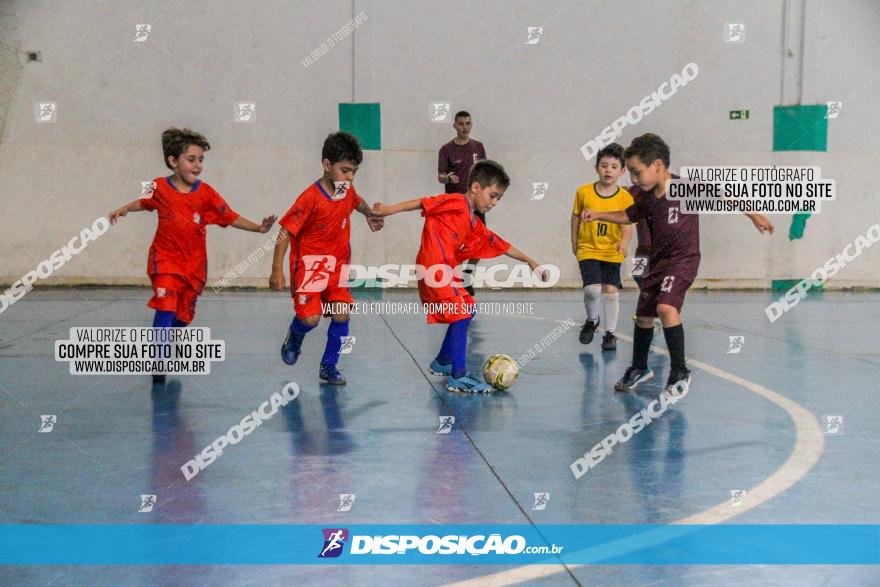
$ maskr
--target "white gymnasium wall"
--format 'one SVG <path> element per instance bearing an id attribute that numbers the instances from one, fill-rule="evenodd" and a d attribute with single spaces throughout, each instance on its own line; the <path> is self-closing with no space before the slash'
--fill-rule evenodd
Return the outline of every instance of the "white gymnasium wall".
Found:
<path id="1" fill-rule="evenodd" d="M 837 180 L 838 199 L 809 220 L 804 240 L 788 241 L 789 216 L 776 216 L 777 234 L 760 238 L 747 219 L 730 215 L 702 219 L 703 284 L 766 287 L 771 279 L 803 277 L 880 218 L 876 201 L 879 123 L 874 111 L 880 84 L 880 6 L 875 0 L 805 1 L 803 104 L 843 100 L 841 118 L 830 121 L 827 153 L 772 153 L 772 108 L 780 103 L 784 0 L 633 2 L 619 4 L 594 2 L 335 0 L 215 2 L 3 2 L 0 18 L 0 101 L 0 206 L 4 219 L 0 249 L 0 283 L 12 283 L 101 215 L 137 196 L 142 182 L 164 173 L 159 134 L 168 126 L 189 126 L 205 134 L 213 144 L 203 176 L 240 212 L 252 218 L 285 211 L 297 194 L 320 174 L 319 157 L 323 136 L 337 128 L 338 102 L 381 102 L 383 151 L 368 151 L 355 185 L 370 200 L 391 201 L 441 192 L 436 176 L 436 150 L 453 136 L 452 127 L 429 122 L 429 103 L 444 101 L 474 114 L 474 136 L 509 170 L 514 184 L 489 217 L 489 226 L 540 261 L 561 265 L 564 285 L 580 285 L 567 237 L 571 200 L 577 186 L 595 179 L 578 148 L 690 61 L 699 64 L 700 76 L 620 138 L 621 144 L 649 130 L 663 136 L 673 149 L 673 168 L 687 164 L 811 164 Z M 129 216 L 56 273 L 53 282 L 145 283 L 146 256 L 156 217 L 140 212 Z M 385 232 L 371 235 L 358 217 L 352 234 L 355 263 L 413 262 L 418 244 L 419 216 L 389 218 Z M 213 227 L 208 236 L 211 280 L 219 278 L 266 241 L 267 236 Z M 880 285 L 878 246 L 836 276 L 837 285 Z M 299 61 L 361 11 L 368 20 L 307 69 Z M 34 120 L 34 102 L 56 101 L 58 122 L 39 125 Z M 270 264 L 268 254 L 235 285 L 265 284 Z M 233 123 L 234 103 L 252 101 L 257 104 L 255 124 Z M 724 22 L 746 23 L 745 43 L 724 43 Z M 550 191 L 542 201 L 528 200 L 532 181 L 549 181 Z M 153 25 L 147 42 L 133 43 L 135 23 Z M 539 44 L 525 45 L 527 25 L 545 27 Z M 30 63 L 9 48 L 41 51 L 42 62 Z M 750 109 L 748 121 L 728 121 L 731 109 Z"/>

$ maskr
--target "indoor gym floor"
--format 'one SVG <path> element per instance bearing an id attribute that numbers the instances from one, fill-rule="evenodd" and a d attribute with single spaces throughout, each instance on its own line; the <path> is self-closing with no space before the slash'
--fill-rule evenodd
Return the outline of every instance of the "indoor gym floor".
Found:
<path id="1" fill-rule="evenodd" d="M 880 435 L 877 333 L 865 318 L 880 301 L 880 293 L 816 293 L 771 325 L 763 312 L 772 292 L 690 291 L 684 309 L 688 356 L 695 380 L 687 397 L 577 481 L 568 465 L 657 396 L 668 374 L 668 356 L 654 352 L 649 361 L 657 376 L 628 395 L 611 389 L 630 361 L 634 291 L 622 292 L 619 348 L 615 355 L 577 341 L 584 310 L 579 290 L 478 292 L 479 302 L 523 301 L 534 303 L 532 316 L 478 315 L 471 327 L 468 361 L 473 372 L 494 352 L 518 357 L 560 325 L 569 329 L 524 366 L 512 391 L 479 397 L 452 394 L 426 369 L 442 338 L 443 327 L 426 325 L 423 315 L 363 315 L 352 318 L 355 348 L 339 362 L 350 383 L 340 389 L 318 383 L 317 365 L 325 340 L 325 322 L 308 336 L 298 365 L 283 365 L 278 350 L 293 309 L 286 293 L 240 290 L 202 296 L 194 326 L 210 326 L 212 337 L 226 340 L 227 359 L 205 376 L 170 376 L 167 386 L 152 386 L 148 376 L 75 376 L 53 357 L 55 340 L 66 339 L 72 326 L 149 326 L 148 290 L 76 288 L 33 291 L 5 312 L 0 322 L 0 520 L 4 524 L 463 524 L 635 524 L 689 522 L 876 524 L 880 519 L 878 488 Z M 581 566 L 539 577 L 526 566 L 241 566 L 13 566 L 0 568 L 2 585 L 236 585 L 365 584 L 436 585 L 494 575 L 481 582 L 562 585 L 878 585 L 880 569 L 864 566 Z M 188 483 L 179 467 L 290 380 L 300 385 L 301 395 Z M 357 301 L 414 302 L 415 291 L 358 292 Z M 823 415 L 844 415 L 843 434 L 824 434 Z M 59 416 L 52 434 L 37 434 L 41 413 Z M 151 513 L 137 513 L 141 494 L 157 494 L 157 505 Z M 550 492 L 547 509 L 533 512 L 533 492 Z M 352 511 L 337 512 L 341 492 L 357 495 Z M 451 434 L 437 434 L 439 416 L 457 418 Z M 730 490 L 747 490 L 742 506 L 730 508 Z M 740 354 L 727 353 L 733 335 L 746 336 Z"/>

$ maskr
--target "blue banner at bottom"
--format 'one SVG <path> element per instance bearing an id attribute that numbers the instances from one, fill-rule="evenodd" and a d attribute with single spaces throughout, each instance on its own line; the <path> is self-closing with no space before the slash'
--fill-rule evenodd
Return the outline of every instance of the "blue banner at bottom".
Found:
<path id="1" fill-rule="evenodd" d="M 721 564 L 880 564 L 880 525 L 391 525 L 352 525 L 340 526 L 302 525 L 0 525 L 0 564 L 43 565 L 80 564 L 160 565 L 285 564 L 551 564 L 555 563 L 624 565 L 631 564 L 672 565 Z"/>

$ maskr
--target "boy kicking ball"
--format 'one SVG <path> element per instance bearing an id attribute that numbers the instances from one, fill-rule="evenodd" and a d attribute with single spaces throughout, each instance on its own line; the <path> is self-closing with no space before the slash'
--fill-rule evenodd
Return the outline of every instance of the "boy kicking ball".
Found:
<path id="1" fill-rule="evenodd" d="M 428 306 L 427 322 L 448 324 L 447 331 L 438 354 L 428 368 L 433 374 L 447 376 L 447 390 L 474 393 L 489 393 L 493 388 L 467 372 L 467 332 L 474 314 L 475 300 L 464 288 L 459 275 L 453 270 L 468 259 L 492 258 L 503 254 L 528 264 L 534 272 L 539 264 L 488 229 L 474 212 L 488 213 L 499 202 L 510 182 L 508 175 L 500 164 L 490 160 L 480 160 L 472 166 L 468 179 L 468 190 L 466 194 L 445 194 L 406 201 L 391 205 L 376 203 L 373 208 L 374 217 L 383 217 L 402 212 L 420 210 L 425 219 L 416 264 L 423 268 L 443 267 L 446 279 L 430 276 L 436 285 L 429 285 L 423 275 L 418 279 L 420 301 Z M 540 279 L 547 281 L 547 273 L 542 269 Z"/>

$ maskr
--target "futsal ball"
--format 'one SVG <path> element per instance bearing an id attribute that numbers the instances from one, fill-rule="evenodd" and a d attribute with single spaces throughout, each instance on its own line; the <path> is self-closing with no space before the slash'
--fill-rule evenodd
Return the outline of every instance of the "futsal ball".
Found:
<path id="1" fill-rule="evenodd" d="M 512 386 L 518 376 L 518 367 L 515 361 L 509 356 L 502 354 L 497 354 L 490 357 L 485 363 L 483 367 L 483 374 L 484 380 L 494 388 L 498 390 L 505 390 Z"/>

